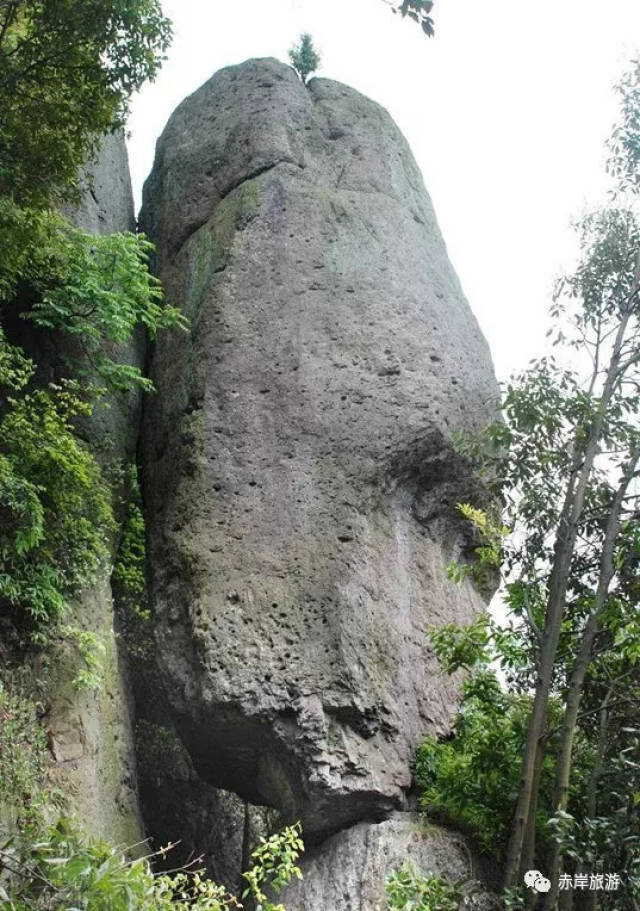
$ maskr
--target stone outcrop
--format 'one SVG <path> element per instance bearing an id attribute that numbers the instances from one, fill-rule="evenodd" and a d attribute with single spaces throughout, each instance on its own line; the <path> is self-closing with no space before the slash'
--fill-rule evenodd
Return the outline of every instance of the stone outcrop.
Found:
<path id="1" fill-rule="evenodd" d="M 486 911 L 496 907 L 486 892 L 478 887 L 480 877 L 487 875 L 479 860 L 475 858 L 462 838 L 435 826 L 428 825 L 413 813 L 396 813 L 384 822 L 375 824 L 363 822 L 328 839 L 320 848 L 309 851 L 302 860 L 303 880 L 296 880 L 282 893 L 281 898 L 286 907 L 300 911 L 387 911 L 388 905 L 385 893 L 385 884 L 389 876 L 406 865 L 425 875 L 434 874 L 442 876 L 450 881 L 468 883 L 466 907 Z"/>
<path id="2" fill-rule="evenodd" d="M 120 132 L 105 135 L 96 159 L 87 166 L 83 174 L 84 192 L 76 206 L 66 206 L 63 211 L 76 227 L 93 234 L 105 234 L 135 230 L 135 216 L 128 158 L 124 135 Z"/>
<path id="3" fill-rule="evenodd" d="M 99 692 L 79 693 L 71 682 L 77 672 L 78 658 L 68 647 L 62 647 L 50 663 L 48 691 L 50 699 L 46 721 L 52 760 L 51 778 L 66 796 L 69 811 L 79 818 L 87 830 L 120 845 L 135 845 L 141 841 L 142 829 L 137 792 L 131 700 L 125 668 L 118 645 L 109 567 L 105 568 L 93 589 L 83 593 L 73 607 L 68 623 L 97 633 L 105 647 L 104 678 Z M 135 220 L 127 153 L 123 134 L 106 136 L 97 159 L 86 170 L 87 189 L 78 205 L 63 212 L 75 226 L 89 233 L 110 233 L 135 229 Z M 83 420 L 80 430 L 99 461 L 110 467 L 134 462 L 140 418 L 140 396 L 134 393 L 112 399 L 96 408 L 90 418 Z M 121 359 L 141 367 L 144 359 L 143 341 L 140 337 L 136 343 L 120 353 Z M 54 364 L 58 352 L 52 350 L 51 359 Z"/>
<path id="4" fill-rule="evenodd" d="M 199 779 L 302 820 L 308 844 L 360 822 L 364 827 L 336 838 L 359 840 L 367 825 L 405 806 L 413 750 L 424 734 L 446 732 L 457 707 L 457 682 L 442 675 L 428 643 L 428 630 L 443 623 L 469 621 L 484 603 L 472 586 L 455 587 L 445 577 L 446 562 L 469 549 L 454 503 L 474 496 L 476 482 L 454 451 L 453 436 L 485 422 L 496 390 L 489 353 L 450 265 L 428 195 L 406 142 L 384 109 L 344 85 L 318 78 L 303 86 L 291 69 L 271 59 L 223 69 L 177 108 L 158 143 L 155 164 L 144 193 L 143 227 L 157 244 L 157 270 L 169 301 L 190 317 L 191 333 L 168 333 L 157 340 L 151 376 L 159 392 L 148 401 L 141 446 L 150 556 L 150 589 L 158 669 L 165 685 L 167 717 L 178 732 Z M 356 899 L 335 909 L 379 907 Z"/>

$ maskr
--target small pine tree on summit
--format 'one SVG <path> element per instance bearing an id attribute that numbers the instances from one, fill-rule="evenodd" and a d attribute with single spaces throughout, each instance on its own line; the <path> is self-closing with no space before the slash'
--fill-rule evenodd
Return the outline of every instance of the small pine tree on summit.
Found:
<path id="1" fill-rule="evenodd" d="M 293 67 L 301 79 L 304 85 L 306 84 L 308 77 L 320 67 L 321 61 L 321 57 L 314 47 L 310 33 L 302 33 L 300 36 L 300 43 L 289 50 L 289 58 Z"/>

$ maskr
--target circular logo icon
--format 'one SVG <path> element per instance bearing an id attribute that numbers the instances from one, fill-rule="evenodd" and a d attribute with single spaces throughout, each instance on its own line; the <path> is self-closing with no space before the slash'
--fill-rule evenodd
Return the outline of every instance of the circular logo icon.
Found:
<path id="1" fill-rule="evenodd" d="M 529 870 L 524 875 L 524 881 L 527 886 L 528 887 L 538 892 L 545 893 L 550 891 L 551 885 L 550 880 L 543 875 L 539 870 Z"/>

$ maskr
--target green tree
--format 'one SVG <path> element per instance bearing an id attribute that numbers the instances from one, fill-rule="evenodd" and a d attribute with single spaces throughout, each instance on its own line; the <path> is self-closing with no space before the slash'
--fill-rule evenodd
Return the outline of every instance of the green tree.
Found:
<path id="1" fill-rule="evenodd" d="M 81 166 L 93 156 L 103 134 L 124 125 L 132 93 L 157 72 L 170 39 L 170 24 L 162 14 L 158 0 L 0 0 L 0 195 L 6 195 L 22 206 L 40 206 L 70 195 L 78 185 Z"/>
<path id="2" fill-rule="evenodd" d="M 104 383 L 111 390 L 124 391 L 137 385 L 150 391 L 152 383 L 137 368 L 117 362 L 105 352 L 106 345 L 110 348 L 130 342 L 137 326 L 144 326 L 151 340 L 163 328 L 186 327 L 186 322 L 177 309 L 163 304 L 160 282 L 152 276 L 148 268 L 149 254 L 152 247 L 143 234 L 121 233 L 94 237 L 74 229 L 63 219 L 51 214 L 46 235 L 21 277 L 20 291 L 32 303 L 23 316 L 41 329 L 64 336 L 75 343 L 77 351 L 75 372 L 78 377 Z"/>
<path id="3" fill-rule="evenodd" d="M 109 491 L 102 482 L 99 467 L 86 447 L 77 439 L 72 426 L 73 418 L 90 410 L 76 383 L 70 382 L 33 389 L 31 382 L 35 367 L 18 348 L 8 345 L 0 330 L 0 401 L 3 413 L 0 422 L 0 600 L 27 612 L 34 626 L 38 628 L 62 617 L 68 599 L 90 582 L 100 565 L 107 560 L 109 537 L 115 530 Z"/>
<path id="4" fill-rule="evenodd" d="M 321 61 L 319 53 L 315 50 L 310 33 L 303 33 L 300 37 L 300 43 L 289 50 L 289 56 L 290 62 L 304 84 L 306 84 L 309 76 L 320 67 Z"/>
<path id="5" fill-rule="evenodd" d="M 640 235 L 632 213 L 615 210 L 584 219 L 580 227 L 584 255 L 576 271 L 559 284 L 555 314 L 561 321 L 555 338 L 593 356 L 586 386 L 578 370 L 559 367 L 552 359 L 539 361 L 506 396 L 507 432 L 512 455 L 507 469 L 515 508 L 511 523 L 518 521 L 521 540 L 510 556 L 510 569 L 516 573 L 528 605 L 532 630 L 539 643 L 535 665 L 536 686 L 523 765 L 520 791 L 507 857 L 506 881 L 513 886 L 523 865 L 528 865 L 523 846 L 533 835 L 537 797 L 535 777 L 548 719 L 548 704 L 555 680 L 560 640 L 573 633 L 568 649 L 579 656 L 566 695 L 568 702 L 567 728 L 560 761 L 566 763 L 574 724 L 570 716 L 576 713 L 596 629 L 613 596 L 615 558 L 622 522 L 632 520 L 634 506 L 630 486 L 639 459 L 638 429 L 633 418 L 637 372 L 639 274 L 636 259 Z M 565 788 L 566 773 L 559 773 L 558 789 Z"/>
<path id="6" fill-rule="evenodd" d="M 39 242 L 32 258 L 17 257 L 4 271 L 7 301 L 14 294 L 29 302 L 21 315 L 43 331 L 68 340 L 66 362 L 58 366 L 67 379 L 42 387 L 35 382 L 36 364 L 0 332 L 0 594 L 0 599 L 29 615 L 33 629 L 45 627 L 62 618 L 69 600 L 92 581 L 99 568 L 106 564 L 115 530 L 111 504 L 111 493 L 91 452 L 78 437 L 74 422 L 79 415 L 87 415 L 105 391 L 120 392 L 135 388 L 150 389 L 151 384 L 136 367 L 121 363 L 112 356 L 116 346 L 128 342 L 139 324 L 152 336 L 161 328 L 185 325 L 177 310 L 162 305 L 160 287 L 147 270 L 148 244 L 142 235 L 122 234 L 94 237 L 73 229 L 55 212 L 41 216 Z"/>
<path id="7" fill-rule="evenodd" d="M 461 709 L 454 726 L 453 737 L 442 742 L 430 737 L 417 751 L 414 769 L 415 779 L 422 792 L 420 804 L 428 816 L 439 819 L 471 835 L 482 850 L 502 864 L 516 794 L 532 698 L 526 693 L 504 692 L 495 674 L 483 663 L 464 684 Z M 547 797 L 551 794 L 553 779 L 553 764 L 551 756 L 546 756 L 541 773 L 541 789 Z M 542 831 L 550 815 L 542 807 L 537 825 Z M 554 708 L 555 720 L 559 717 L 557 703 Z"/>
<path id="8" fill-rule="evenodd" d="M 640 437 L 637 397 L 640 381 L 640 234 L 634 197 L 639 185 L 640 69 L 636 63 L 621 85 L 623 116 L 611 145 L 616 204 L 582 218 L 576 226 L 582 252 L 576 267 L 558 282 L 554 296 L 550 334 L 555 353 L 535 361 L 504 389 L 503 420 L 490 426 L 482 438 L 462 445 L 503 505 L 507 536 L 494 520 L 464 507 L 482 542 L 478 554 L 481 565 L 494 557 L 498 538 L 502 549 L 503 594 L 512 619 L 509 630 L 490 627 L 444 632 L 435 637 L 436 649 L 449 655 L 449 669 L 499 659 L 511 691 L 529 698 L 522 755 L 505 854 L 505 883 L 511 890 L 521 884 L 523 872 L 538 863 L 551 879 L 552 887 L 542 900 L 545 911 L 558 907 L 558 875 L 564 861 L 579 871 L 608 858 L 626 877 L 627 898 L 605 897 L 603 907 L 631 907 L 640 885 L 637 827 L 640 796 L 638 733 L 633 719 L 638 707 L 640 507 L 639 495 Z M 494 724 L 486 707 L 482 708 L 488 732 Z M 478 802 L 488 811 L 487 796 L 477 795 Z M 475 570 L 457 567 L 458 576 Z M 610 788 L 598 787 L 606 776 Z M 476 742 L 484 724 L 478 721 Z M 553 782 L 549 784 L 550 756 Z"/>
<path id="9" fill-rule="evenodd" d="M 110 490 L 93 455 L 78 436 L 77 417 L 88 414 L 103 394 L 152 386 L 137 368 L 121 363 L 115 355 L 141 325 L 152 338 L 157 330 L 185 324 L 177 310 L 163 304 L 160 286 L 148 270 L 150 246 L 143 235 L 123 234 L 94 237 L 72 228 L 53 207 L 62 199 L 73 198 L 79 189 L 81 168 L 106 131 L 123 125 L 131 93 L 158 70 L 171 32 L 156 0 L 0 0 L 0 235 L 0 496 L 0 602 L 32 636 L 60 622 L 69 601 L 93 580 L 100 567 L 106 565 L 115 532 Z M 34 323 L 34 339 L 48 338 L 57 355 L 45 365 L 59 379 L 43 385 L 35 360 L 10 343 L 7 333 L 15 331 L 18 317 Z M 86 635 L 75 629 L 73 638 L 80 651 L 89 656 Z"/>

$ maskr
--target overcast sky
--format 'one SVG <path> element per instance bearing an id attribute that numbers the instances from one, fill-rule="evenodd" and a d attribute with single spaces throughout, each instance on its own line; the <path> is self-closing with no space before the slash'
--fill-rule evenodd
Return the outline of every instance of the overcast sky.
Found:
<path id="1" fill-rule="evenodd" d="M 605 197 L 604 144 L 617 110 L 611 88 L 630 58 L 640 50 L 640 2 L 636 0 L 555 0 L 551 5 L 514 0 L 437 0 L 434 10 L 438 37 L 429 41 L 416 26 L 393 15 L 383 0 L 164 0 L 163 7 L 174 23 L 175 39 L 160 77 L 135 99 L 130 124 L 129 152 L 137 201 L 153 160 L 155 142 L 174 107 L 219 68 L 257 55 L 283 58 L 301 31 L 310 31 L 324 58 L 320 75 L 346 82 L 385 106 L 406 135 L 425 178 L 453 262 L 472 307 L 491 346 L 500 379 L 542 351 L 552 279 L 574 253 L 570 219 Z"/>

